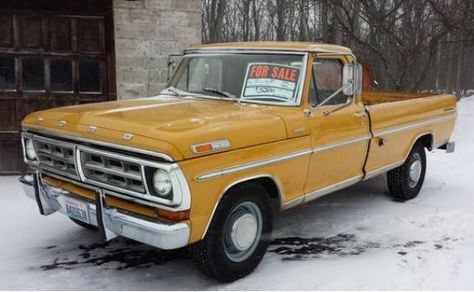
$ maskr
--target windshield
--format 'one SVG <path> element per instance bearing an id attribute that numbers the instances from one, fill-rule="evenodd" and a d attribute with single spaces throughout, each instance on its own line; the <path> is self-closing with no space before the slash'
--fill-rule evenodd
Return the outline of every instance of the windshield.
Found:
<path id="1" fill-rule="evenodd" d="M 253 102 L 286 105 L 298 105 L 303 76 L 304 54 L 251 54 L 244 53 L 240 54 L 223 54 L 207 55 L 201 54 L 188 55 L 184 57 L 169 84 L 167 92 L 177 95 L 183 95 L 188 94 L 199 97 L 234 99 L 243 102 Z"/>

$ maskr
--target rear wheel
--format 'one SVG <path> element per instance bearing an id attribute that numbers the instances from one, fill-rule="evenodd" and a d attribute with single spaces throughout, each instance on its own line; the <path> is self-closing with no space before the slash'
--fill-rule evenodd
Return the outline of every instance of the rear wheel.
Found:
<path id="1" fill-rule="evenodd" d="M 426 170 L 426 156 L 424 148 L 422 144 L 418 142 L 414 146 L 404 164 L 397 168 L 392 170 L 387 173 L 387 180 L 389 189 L 392 196 L 396 199 L 403 201 L 409 200 L 415 198 L 419 193 L 424 181 Z"/>
<path id="2" fill-rule="evenodd" d="M 78 225 L 84 228 L 88 229 L 92 231 L 97 231 L 99 230 L 98 227 L 94 226 L 95 225 L 88 224 L 79 220 L 72 218 L 69 217 L 71 220 L 72 221 Z"/>
<path id="3" fill-rule="evenodd" d="M 204 239 L 191 247 L 195 262 L 200 270 L 209 276 L 223 282 L 231 282 L 241 278 L 252 272 L 261 261 L 267 249 L 271 235 L 272 227 L 272 214 L 270 202 L 268 195 L 264 188 L 258 184 L 248 183 L 237 187 L 223 197 L 217 209 Z"/>

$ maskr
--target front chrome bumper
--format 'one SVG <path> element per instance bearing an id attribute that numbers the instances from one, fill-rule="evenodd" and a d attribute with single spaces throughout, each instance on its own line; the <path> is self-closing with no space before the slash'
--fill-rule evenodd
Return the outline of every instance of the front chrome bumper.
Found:
<path id="1" fill-rule="evenodd" d="M 52 186 L 42 181 L 39 173 L 34 174 L 21 177 L 20 181 L 23 187 L 25 194 L 36 201 L 41 214 L 46 216 L 58 211 L 66 215 L 64 202 L 68 198 L 72 198 L 76 201 L 86 204 L 91 224 L 99 228 L 107 241 L 119 236 L 126 237 L 158 248 L 167 250 L 179 248 L 187 245 L 189 240 L 190 232 L 189 226 L 185 223 L 170 224 L 148 220 L 122 212 L 114 208 L 110 208 L 105 205 L 105 196 L 100 190 L 96 194 L 96 199 L 94 203 L 85 200 L 77 197 L 67 191 Z"/>

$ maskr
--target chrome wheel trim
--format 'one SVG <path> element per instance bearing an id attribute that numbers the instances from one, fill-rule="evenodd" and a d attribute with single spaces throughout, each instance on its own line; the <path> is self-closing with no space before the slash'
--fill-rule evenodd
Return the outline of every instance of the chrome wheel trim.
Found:
<path id="1" fill-rule="evenodd" d="M 241 262 L 249 258 L 254 252 L 260 241 L 263 225 L 263 219 L 259 206 L 253 202 L 247 201 L 241 203 L 234 208 L 231 213 L 226 222 L 224 232 L 224 249 L 227 256 L 232 262 Z"/>
<path id="2" fill-rule="evenodd" d="M 416 187 L 420 179 L 422 171 L 422 165 L 421 158 L 419 154 L 420 153 L 415 153 L 413 156 L 411 163 L 409 167 L 409 187 L 412 188 Z"/>

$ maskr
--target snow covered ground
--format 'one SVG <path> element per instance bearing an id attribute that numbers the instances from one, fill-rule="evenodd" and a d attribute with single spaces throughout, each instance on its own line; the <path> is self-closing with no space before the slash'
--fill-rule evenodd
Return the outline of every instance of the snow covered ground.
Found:
<path id="1" fill-rule="evenodd" d="M 369 180 L 305 206 L 288 211 L 277 219 L 273 243 L 261 264 L 251 276 L 230 284 L 220 284 L 201 275 L 192 264 L 185 250 L 174 252 L 158 252 L 149 247 L 122 239 L 103 244 L 97 234 L 78 227 L 61 215 L 43 217 L 38 214 L 36 204 L 22 194 L 16 177 L 0 177 L 0 290 L 59 289 L 63 290 L 104 289 L 161 290 L 206 289 L 221 290 L 276 289 L 354 289 L 431 289 L 474 289 L 474 137 L 472 128 L 474 124 L 474 97 L 463 99 L 458 106 L 459 114 L 455 137 L 457 149 L 454 155 L 439 151 L 428 155 L 428 170 L 424 186 L 418 198 L 405 203 L 394 202 L 388 195 L 384 176 Z"/>

